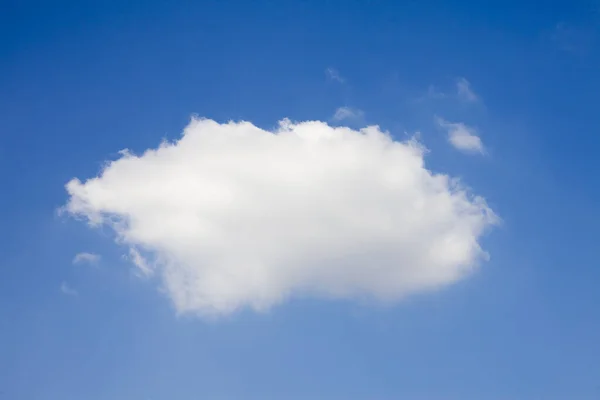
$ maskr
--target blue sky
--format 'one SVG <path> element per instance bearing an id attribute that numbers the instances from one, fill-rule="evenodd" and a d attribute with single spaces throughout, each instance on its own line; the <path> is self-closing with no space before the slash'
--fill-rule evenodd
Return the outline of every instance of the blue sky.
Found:
<path id="1" fill-rule="evenodd" d="M 542 6 L 530 1 L 478 2 L 305 1 L 269 2 L 52 2 L 5 2 L 0 18 L 0 179 L 4 188 L 0 200 L 0 399 L 180 400 L 195 399 L 592 399 L 600 398 L 600 301 L 596 235 L 600 222 L 598 173 L 600 66 L 600 5 L 591 1 L 559 2 Z M 110 227 L 89 228 L 84 222 L 56 212 L 70 200 L 64 185 L 76 176 L 83 181 L 98 175 L 106 160 L 116 160 L 124 147 L 136 153 L 158 146 L 163 137 L 175 141 L 194 114 L 221 122 L 245 120 L 270 131 L 286 116 L 294 121 L 317 120 L 354 127 L 376 124 L 400 141 L 415 133 L 429 151 L 424 157 L 426 168 L 459 178 L 481 196 L 503 221 L 478 239 L 491 258 L 467 276 L 441 288 L 382 305 L 354 299 L 332 300 L 309 296 L 289 298 L 264 313 L 247 309 L 213 319 L 190 313 L 179 314 L 159 281 L 138 276 Z M 486 148 L 483 155 L 454 148 L 437 118 L 471 128 Z M 341 106 L 356 111 L 360 117 L 336 121 L 334 115 Z M 456 84 L 464 78 L 477 99 L 461 98 Z M 73 258 L 83 252 L 101 256 L 93 257 Z"/>

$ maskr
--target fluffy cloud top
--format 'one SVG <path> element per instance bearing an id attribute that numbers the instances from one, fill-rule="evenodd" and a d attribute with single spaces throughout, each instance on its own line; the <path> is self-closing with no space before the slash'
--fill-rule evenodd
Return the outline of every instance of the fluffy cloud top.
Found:
<path id="1" fill-rule="evenodd" d="M 248 122 L 220 124 L 208 119 L 193 119 L 177 142 L 163 144 L 138 156 L 124 150 L 120 159 L 108 163 L 100 175 L 84 182 L 74 178 L 66 186 L 70 198 L 65 208 L 71 214 L 85 218 L 93 225 L 107 225 L 115 231 L 118 242 L 129 247 L 130 259 L 147 273 L 157 274 L 178 312 L 192 312 L 206 315 L 227 313 L 246 307 L 261 311 L 292 296 L 316 296 L 330 298 L 364 297 L 385 301 L 394 301 L 412 293 L 429 290 L 453 283 L 466 275 L 487 255 L 477 242 L 485 229 L 497 219 L 481 197 L 473 196 L 447 175 L 432 173 L 424 167 L 424 149 L 415 141 L 398 142 L 374 126 L 358 131 L 317 122 L 292 123 L 285 119 L 274 132 L 263 130 Z"/>
<path id="2" fill-rule="evenodd" d="M 475 129 L 468 126 L 462 123 L 452 123 L 439 118 L 435 120 L 441 128 L 447 130 L 448 136 L 448 141 L 457 149 L 466 153 L 476 153 L 483 154 L 486 152 L 482 142 Z"/>

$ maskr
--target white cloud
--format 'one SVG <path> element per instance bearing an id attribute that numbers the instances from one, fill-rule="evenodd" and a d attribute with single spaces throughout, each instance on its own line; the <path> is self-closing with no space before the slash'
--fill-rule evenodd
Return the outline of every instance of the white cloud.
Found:
<path id="1" fill-rule="evenodd" d="M 479 101 L 479 97 L 471 88 L 470 82 L 464 78 L 459 78 L 456 83 L 457 87 L 457 95 L 460 100 L 467 102 L 475 102 Z"/>
<path id="2" fill-rule="evenodd" d="M 443 129 L 447 130 L 449 142 L 458 150 L 468 153 L 476 153 L 483 154 L 486 152 L 482 142 L 475 129 L 462 123 L 454 123 L 448 122 L 440 118 L 436 118 L 437 124 Z"/>
<path id="3" fill-rule="evenodd" d="M 444 93 L 440 91 L 433 85 L 429 85 L 425 98 L 438 99 L 443 99 L 447 97 L 448 96 Z"/>
<path id="4" fill-rule="evenodd" d="M 65 282 L 62 282 L 60 287 L 60 291 L 64 294 L 70 296 L 77 296 L 78 294 L 78 292 Z"/>
<path id="5" fill-rule="evenodd" d="M 364 113 L 362 110 L 343 106 L 345 107 L 339 107 L 336 111 L 333 116 L 333 121 L 354 120 L 360 120 L 364 118 Z"/>
<path id="6" fill-rule="evenodd" d="M 85 252 L 81 252 L 81 253 L 76 254 L 74 258 L 73 259 L 73 264 L 82 264 L 80 263 L 96 264 L 100 261 L 101 257 L 99 254 Z"/>
<path id="7" fill-rule="evenodd" d="M 129 255 L 124 257 L 129 260 L 138 268 L 139 272 L 142 276 L 149 276 L 153 275 L 153 270 L 144 257 L 140 253 L 136 248 L 132 247 L 129 250 Z"/>
<path id="8" fill-rule="evenodd" d="M 326 75 L 329 79 L 341 83 L 345 83 L 345 78 L 344 78 L 340 75 L 339 71 L 334 68 L 330 67 L 325 70 Z"/>
<path id="9" fill-rule="evenodd" d="M 220 124 L 208 119 L 193 119 L 178 142 L 165 143 L 138 156 L 124 151 L 121 158 L 108 164 L 99 176 L 84 182 L 74 178 L 66 186 L 70 198 L 64 209 L 71 214 L 86 218 L 92 226 L 105 225 L 113 228 L 119 243 L 129 246 L 133 262 L 157 274 L 178 312 L 190 312 L 205 315 L 226 314 L 245 307 L 264 310 L 292 296 L 314 296 L 324 298 L 369 298 L 382 301 L 396 301 L 407 295 L 448 285 L 468 275 L 487 255 L 477 242 L 485 229 L 496 222 L 496 217 L 482 198 L 470 194 L 448 175 L 431 173 L 424 165 L 424 148 L 415 141 L 397 142 L 374 126 L 357 131 L 316 121 L 296 123 L 284 120 L 275 132 L 265 131 L 248 122 Z"/>

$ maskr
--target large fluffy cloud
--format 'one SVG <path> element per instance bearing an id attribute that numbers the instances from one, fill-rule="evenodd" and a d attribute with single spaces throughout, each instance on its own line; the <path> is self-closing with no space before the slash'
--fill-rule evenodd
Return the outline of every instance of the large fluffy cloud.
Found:
<path id="1" fill-rule="evenodd" d="M 433 173 L 424 167 L 424 148 L 415 141 L 398 142 L 377 127 L 369 127 L 358 131 L 314 121 L 295 123 L 285 120 L 272 132 L 261 129 L 248 122 L 220 124 L 209 119 L 193 119 L 179 140 L 136 155 L 124 150 L 120 159 L 108 163 L 100 175 L 84 182 L 74 178 L 66 186 L 70 198 L 65 208 L 71 214 L 85 218 L 93 225 L 107 225 L 113 229 L 119 243 L 129 247 L 130 259 L 147 273 L 156 274 L 179 312 L 194 312 L 202 314 L 225 314 L 244 307 L 263 310 L 292 296 L 317 296 L 331 298 L 369 298 L 385 301 L 395 301 L 409 294 L 448 285 L 462 278 L 487 256 L 478 243 L 481 233 L 497 219 L 482 198 L 472 195 L 447 175 Z"/>

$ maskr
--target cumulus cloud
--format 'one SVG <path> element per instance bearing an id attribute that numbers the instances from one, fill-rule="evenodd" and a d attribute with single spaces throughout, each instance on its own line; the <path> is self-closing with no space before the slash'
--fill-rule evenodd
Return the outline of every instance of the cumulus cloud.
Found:
<path id="1" fill-rule="evenodd" d="M 470 82 L 464 78 L 459 78 L 456 83 L 457 89 L 457 95 L 460 100 L 467 102 L 475 102 L 479 101 L 478 95 L 472 90 Z"/>
<path id="2" fill-rule="evenodd" d="M 85 252 L 81 252 L 81 253 L 76 254 L 74 258 L 73 259 L 73 264 L 80 264 L 85 263 L 92 264 L 96 264 L 100 261 L 101 257 L 99 254 Z"/>
<path id="3" fill-rule="evenodd" d="M 436 121 L 439 126 L 447 131 L 448 135 L 448 141 L 457 149 L 466 153 L 476 153 L 483 154 L 486 152 L 482 142 L 475 129 L 462 123 L 452 123 L 437 117 Z"/>
<path id="4" fill-rule="evenodd" d="M 343 78 L 337 69 L 330 67 L 325 70 L 326 75 L 329 79 L 341 83 L 345 83 L 345 78 Z"/>
<path id="5" fill-rule="evenodd" d="M 333 116 L 333 121 L 354 120 L 362 120 L 364 117 L 364 113 L 362 110 L 344 106 L 345 107 L 339 107 L 335 112 Z"/>
<path id="6" fill-rule="evenodd" d="M 79 293 L 68 284 L 66 282 L 62 282 L 60 288 L 61 293 L 62 293 L 69 296 L 77 296 L 78 294 Z"/>
<path id="7" fill-rule="evenodd" d="M 242 308 L 264 310 L 292 296 L 310 296 L 341 299 L 364 298 L 388 302 L 399 300 L 408 295 L 449 285 L 469 274 L 488 254 L 480 247 L 479 238 L 497 218 L 482 198 L 471 194 L 450 176 L 429 171 L 424 164 L 425 149 L 414 140 L 399 142 L 374 125 L 359 131 L 315 121 L 294 123 L 284 119 L 274 131 L 263 130 L 248 122 L 219 123 L 206 119 L 192 119 L 179 140 L 162 144 L 137 156 L 125 150 L 120 158 L 107 164 L 99 176 L 83 181 L 74 178 L 65 186 L 70 197 L 64 209 L 70 214 L 85 219 L 93 226 L 107 226 L 114 230 L 118 243 L 129 247 L 132 261 L 161 279 L 164 288 L 179 313 L 189 312 L 204 315 L 223 315 Z"/>

